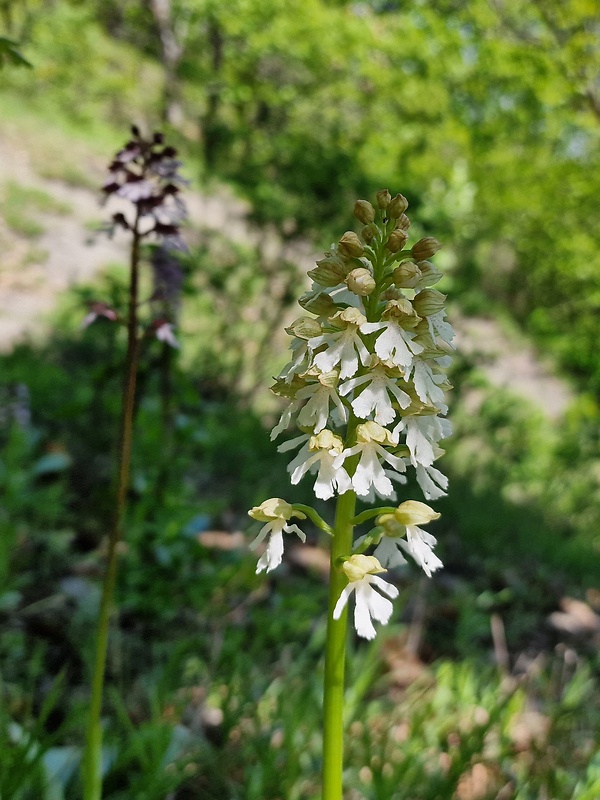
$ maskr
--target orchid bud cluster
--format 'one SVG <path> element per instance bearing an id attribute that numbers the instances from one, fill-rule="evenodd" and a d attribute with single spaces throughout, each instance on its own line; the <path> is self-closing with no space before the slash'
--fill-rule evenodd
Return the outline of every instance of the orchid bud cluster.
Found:
<path id="1" fill-rule="evenodd" d="M 289 326 L 292 357 L 271 389 L 289 402 L 271 436 L 274 440 L 294 422 L 301 434 L 279 446 L 280 452 L 297 451 L 287 468 L 294 485 L 309 473 L 316 474 L 314 493 L 322 501 L 350 492 L 369 505 L 377 499 L 396 501 L 395 485 L 405 484 L 411 468 L 426 500 L 436 500 L 445 494 L 448 480 L 434 464 L 443 452 L 439 443 L 451 433 L 444 391 L 451 388 L 445 373 L 451 359 L 453 331 L 445 316 L 445 296 L 434 287 L 443 276 L 430 260 L 441 247 L 438 241 L 428 236 L 409 246 L 408 201 L 400 193 L 393 198 L 387 189 L 378 192 L 375 206 L 363 199 L 356 202 L 353 213 L 363 226 L 360 233 L 346 232 L 309 274 L 314 283 L 298 302 L 312 316 L 302 316 Z M 375 634 L 371 619 L 386 623 L 391 616 L 391 603 L 374 588 L 393 598 L 398 592 L 377 575 L 404 562 L 407 554 L 429 575 L 443 564 L 432 551 L 437 540 L 420 527 L 440 517 L 425 503 L 409 500 L 398 506 L 363 511 L 352 522 L 356 525 L 376 517 L 376 524 L 337 565 L 349 579 L 335 609 L 339 616 L 351 592 L 355 592 L 355 623 L 358 634 L 371 639 Z M 279 509 L 271 527 L 276 532 L 258 566 L 270 570 L 281 562 L 283 531 L 300 532 L 296 525 L 286 526 L 291 515 L 303 512 L 330 534 L 332 529 L 308 506 L 289 506 L 289 515 L 280 516 L 287 503 L 273 499 L 248 512 L 255 519 L 266 520 L 269 507 Z M 372 546 L 374 555 L 363 555 Z"/>
<path id="2" fill-rule="evenodd" d="M 176 159 L 176 149 L 165 144 L 163 134 L 157 131 L 150 138 L 145 138 L 136 126 L 132 126 L 132 138 L 115 155 L 108 168 L 109 175 L 102 188 L 105 198 L 116 197 L 130 204 L 130 210 L 114 212 L 106 230 L 111 236 L 117 227 L 131 232 L 136 261 L 139 257 L 139 247 L 141 243 L 153 244 L 151 259 L 154 283 L 152 298 L 153 317 L 147 327 L 145 335 L 159 339 L 174 347 L 179 346 L 173 332 L 173 328 L 183 281 L 183 272 L 176 254 L 187 250 L 180 234 L 180 226 L 187 216 L 186 206 L 180 196 L 181 188 L 188 182 L 178 173 L 182 163 Z M 94 300 L 82 324 L 86 327 L 100 317 L 117 322 L 124 320 L 117 310 Z"/>

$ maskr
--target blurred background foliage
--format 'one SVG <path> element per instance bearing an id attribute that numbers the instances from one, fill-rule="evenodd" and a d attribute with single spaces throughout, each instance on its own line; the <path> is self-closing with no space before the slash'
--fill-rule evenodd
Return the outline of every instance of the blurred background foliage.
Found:
<path id="1" fill-rule="evenodd" d="M 599 353 L 600 259 L 596 219 L 600 192 L 600 9 L 597 0 L 436 0 L 349 2 L 329 0 L 0 0 L 0 144 L 3 152 L 0 290 L 8 305 L 39 290 L 56 248 L 68 250 L 60 225 L 74 217 L 82 240 L 92 220 L 76 216 L 83 196 L 102 182 L 102 169 L 130 123 L 165 129 L 180 149 L 191 182 L 180 356 L 173 360 L 166 416 L 160 352 L 148 348 L 142 363 L 127 541 L 121 561 L 119 613 L 110 649 L 110 695 L 107 701 L 106 797 L 153 800 L 317 798 L 319 768 L 320 677 L 325 589 L 317 537 L 276 575 L 259 579 L 241 538 L 247 508 L 274 494 L 308 502 L 308 487 L 289 489 L 284 466 L 265 433 L 278 411 L 266 385 L 285 360 L 283 324 L 291 319 L 310 259 L 352 225 L 351 204 L 385 186 L 409 197 L 415 235 L 436 235 L 445 245 L 438 259 L 456 322 L 485 318 L 515 367 L 509 391 L 490 384 L 489 351 L 480 340 L 466 347 L 455 365 L 452 419 L 456 430 L 445 459 L 452 485 L 436 532 L 445 570 L 428 583 L 409 571 L 396 576 L 404 597 L 400 615 L 375 645 L 358 646 L 350 662 L 348 796 L 351 800 L 598 799 L 600 792 L 598 683 L 600 627 L 600 357 Z M 0 361 L 0 612 L 1 620 L 0 799 L 68 800 L 77 796 L 76 778 L 117 431 L 123 343 L 120 330 L 101 320 L 84 333 L 78 328 L 88 299 L 123 302 L 125 251 L 120 262 L 111 255 L 95 283 L 61 295 L 50 331 L 20 344 L 3 343 Z M 545 382 L 529 400 L 521 392 L 518 353 L 529 346 L 562 378 L 570 404 L 557 410 Z M 13 276 L 29 280 L 24 294 L 11 295 Z M 223 217 L 208 224 L 215 198 Z"/>

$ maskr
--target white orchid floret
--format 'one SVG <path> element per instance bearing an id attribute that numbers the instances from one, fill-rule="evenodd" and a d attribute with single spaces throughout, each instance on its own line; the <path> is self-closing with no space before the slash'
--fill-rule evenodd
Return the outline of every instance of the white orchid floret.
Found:
<path id="1" fill-rule="evenodd" d="M 330 320 L 332 325 L 341 329 L 315 337 L 309 340 L 309 346 L 314 350 L 325 345 L 326 349 L 314 356 L 314 363 L 322 372 L 329 372 L 339 365 L 339 372 L 341 380 L 351 377 L 357 372 L 359 361 L 364 365 L 368 364 L 369 352 L 360 338 L 359 329 L 366 322 L 366 318 L 358 309 L 351 307 L 335 313 Z"/>
<path id="2" fill-rule="evenodd" d="M 443 473 L 433 466 L 425 466 L 417 463 L 416 468 L 416 473 L 417 481 L 426 499 L 431 500 L 438 499 L 446 495 L 446 490 L 448 486 L 448 479 Z"/>
<path id="3" fill-rule="evenodd" d="M 429 315 L 426 319 L 432 336 L 439 336 L 446 344 L 451 344 L 454 338 L 455 333 L 450 323 L 445 318 L 446 313 L 444 309 L 434 314 Z M 453 344 L 451 349 L 454 349 Z"/>
<path id="4" fill-rule="evenodd" d="M 303 427 L 313 427 L 314 433 L 318 433 L 326 427 L 329 416 L 330 402 L 337 410 L 340 423 L 345 423 L 349 415 L 337 392 L 339 373 L 336 369 L 329 372 L 320 372 L 316 370 L 317 382 L 308 384 L 297 392 L 295 399 L 299 402 L 308 400 L 298 415 L 298 424 Z M 315 370 L 308 370 L 306 376 Z"/>
<path id="5" fill-rule="evenodd" d="M 350 596 L 354 591 L 355 595 L 354 624 L 358 635 L 371 641 L 376 634 L 372 619 L 386 625 L 393 611 L 392 602 L 376 591 L 375 587 L 392 599 L 398 596 L 397 588 L 378 577 L 378 574 L 386 571 L 375 557 L 358 554 L 350 556 L 343 564 L 342 568 L 348 579 L 348 584 L 342 591 L 334 609 L 333 618 L 338 620 L 347 604 Z"/>
<path id="6" fill-rule="evenodd" d="M 266 523 L 261 529 L 258 535 L 249 546 L 254 549 L 270 534 L 268 546 L 258 561 L 256 572 L 257 574 L 264 570 L 269 572 L 277 567 L 281 563 L 284 549 L 283 538 L 283 532 L 296 533 L 303 543 L 306 538 L 304 533 L 295 523 L 287 524 L 293 516 L 304 520 L 307 515 L 294 509 L 292 505 L 280 498 L 270 498 L 257 507 L 253 507 L 248 513 L 255 520 Z"/>
<path id="7" fill-rule="evenodd" d="M 393 498 L 395 495 L 392 483 L 380 461 L 389 463 L 397 472 L 401 473 L 405 471 L 405 465 L 403 459 L 396 456 L 386 450 L 384 446 L 395 447 L 397 443 L 390 432 L 374 421 L 368 421 L 357 426 L 356 432 L 357 444 L 343 451 L 335 461 L 335 466 L 341 466 L 346 458 L 360 453 L 361 457 L 352 479 L 352 486 L 359 497 L 369 497 L 372 488 L 380 498 Z"/>
<path id="8" fill-rule="evenodd" d="M 345 396 L 362 386 L 365 387 L 351 403 L 355 415 L 361 419 L 365 419 L 374 412 L 374 421 L 381 425 L 387 425 L 395 419 L 396 411 L 390 399 L 390 395 L 396 400 L 400 408 L 407 408 L 411 402 L 411 397 L 398 386 L 396 377 L 390 377 L 388 368 L 375 356 L 371 361 L 372 366 L 369 372 L 365 375 L 348 380 L 339 387 L 340 396 Z"/>
<path id="9" fill-rule="evenodd" d="M 292 359 L 285 366 L 278 377 L 288 383 L 291 383 L 297 375 L 305 371 L 308 360 L 312 352 L 309 347 L 308 341 L 298 338 L 294 338 L 290 346 L 292 353 Z"/>
<path id="10" fill-rule="evenodd" d="M 452 430 L 450 421 L 433 414 L 423 415 L 417 414 L 403 417 L 393 431 L 394 436 L 398 437 L 403 430 L 406 434 L 406 443 L 410 453 L 411 464 L 415 465 L 431 466 L 436 458 L 434 446 L 441 440 L 451 435 Z"/>
<path id="11" fill-rule="evenodd" d="M 436 570 L 444 565 L 434 553 L 432 548 L 438 542 L 433 536 L 419 527 L 439 518 L 441 515 L 425 504 L 418 501 L 409 500 L 399 505 L 392 514 L 384 514 L 377 519 L 377 523 L 382 529 L 384 534 L 374 553 L 384 566 L 394 567 L 404 563 L 405 559 L 401 551 L 410 555 L 424 571 L 428 577 Z"/>
<path id="12" fill-rule="evenodd" d="M 423 351 L 423 346 L 414 340 L 417 336 L 412 329 L 421 321 L 409 301 L 405 299 L 389 301 L 383 313 L 381 322 L 367 322 L 361 325 L 360 330 L 365 334 L 382 331 L 375 341 L 375 352 L 381 360 L 390 360 L 395 366 L 406 368 L 412 364 L 414 356 Z"/>
<path id="13" fill-rule="evenodd" d="M 408 381 L 412 379 L 416 392 L 420 400 L 424 403 L 430 403 L 440 409 L 441 413 L 446 413 L 448 408 L 445 402 L 445 395 L 442 386 L 448 385 L 446 375 L 439 368 L 435 361 L 429 362 L 419 358 L 415 358 L 412 364 L 407 370 L 405 378 Z"/>
<path id="14" fill-rule="evenodd" d="M 319 471 L 314 486 L 315 495 L 321 499 L 327 499 L 333 496 L 336 492 L 341 495 L 352 488 L 351 479 L 341 462 L 338 466 L 336 462 L 343 450 L 343 440 L 328 429 L 324 429 L 317 434 L 312 435 L 305 434 L 281 445 L 278 449 L 282 453 L 302 443 L 303 445 L 295 459 L 288 465 L 288 470 L 291 474 L 291 484 L 297 484 L 307 472 Z"/>

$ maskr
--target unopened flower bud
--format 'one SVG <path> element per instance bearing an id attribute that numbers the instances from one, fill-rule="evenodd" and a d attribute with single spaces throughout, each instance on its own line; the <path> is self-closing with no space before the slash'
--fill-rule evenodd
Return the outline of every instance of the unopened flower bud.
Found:
<path id="1" fill-rule="evenodd" d="M 402 213 L 397 219 L 396 224 L 396 228 L 398 229 L 407 231 L 410 228 L 411 224 L 410 220 L 406 214 Z"/>
<path id="2" fill-rule="evenodd" d="M 441 248 L 441 244 L 434 237 L 425 237 L 418 241 L 413 247 L 411 252 L 416 261 L 426 260 L 432 256 Z"/>
<path id="3" fill-rule="evenodd" d="M 419 316 L 424 317 L 430 316 L 437 313 L 443 309 L 445 304 L 446 296 L 437 290 L 433 289 L 424 289 L 415 296 L 412 302 L 414 308 Z"/>
<path id="4" fill-rule="evenodd" d="M 366 296 L 372 293 L 376 286 L 376 282 L 370 271 L 366 268 L 356 268 L 349 273 L 346 279 L 347 285 L 350 291 L 359 296 Z"/>
<path id="5" fill-rule="evenodd" d="M 335 311 L 336 307 L 335 303 L 329 295 L 323 292 L 316 294 L 310 293 L 299 299 L 299 303 L 305 310 L 318 316 L 329 316 Z"/>
<path id="6" fill-rule="evenodd" d="M 344 267 L 340 261 L 329 259 L 324 259 L 316 263 L 317 267 L 308 272 L 309 277 L 317 283 L 323 286 L 330 287 L 336 286 L 343 281 L 346 274 Z"/>
<path id="7" fill-rule="evenodd" d="M 414 328 L 420 322 L 420 318 L 413 307 L 410 301 L 405 298 L 397 300 L 392 300 L 388 302 L 382 314 L 382 319 L 389 319 L 394 317 L 399 325 L 406 330 Z"/>
<path id="8" fill-rule="evenodd" d="M 376 195 L 378 207 L 381 209 L 386 209 L 389 205 L 392 198 L 390 192 L 386 188 L 382 190 L 378 191 Z"/>
<path id="9" fill-rule="evenodd" d="M 340 238 L 338 249 L 345 257 L 360 257 L 364 251 L 364 247 L 356 233 L 349 231 Z"/>
<path id="10" fill-rule="evenodd" d="M 368 244 L 373 240 L 379 231 L 378 227 L 373 223 L 364 226 L 361 232 L 361 236 L 364 241 Z"/>
<path id="11" fill-rule="evenodd" d="M 321 326 L 316 319 L 305 317 L 300 317 L 293 322 L 289 327 L 285 328 L 286 333 L 292 336 L 306 340 L 321 335 L 322 331 Z"/>
<path id="12" fill-rule="evenodd" d="M 365 225 L 373 222 L 375 218 L 375 210 L 370 202 L 365 200 L 356 200 L 354 207 L 354 215 L 359 221 Z"/>
<path id="13" fill-rule="evenodd" d="M 394 516 L 399 523 L 404 525 L 419 526 L 440 518 L 441 514 L 435 511 L 428 505 L 419 501 L 409 500 L 400 504 L 394 512 Z"/>
<path id="14" fill-rule="evenodd" d="M 292 505 L 280 498 L 270 498 L 259 505 L 249 510 L 248 513 L 253 519 L 264 522 L 268 522 L 275 519 L 283 519 L 287 520 L 294 516 L 302 518 L 306 518 L 303 513 L 294 511 Z"/>
<path id="15" fill-rule="evenodd" d="M 416 288 L 419 284 L 421 277 L 421 272 L 418 266 L 414 262 L 406 261 L 402 263 L 394 270 L 393 275 L 394 284 L 398 287 L 403 288 Z"/>
<path id="16" fill-rule="evenodd" d="M 342 568 L 351 583 L 362 580 L 368 574 L 378 574 L 386 571 L 381 565 L 377 558 L 373 556 L 366 556 L 362 554 L 356 554 L 351 556 L 343 562 Z"/>
<path id="17" fill-rule="evenodd" d="M 443 277 L 441 272 L 438 271 L 432 262 L 428 261 L 421 261 L 418 265 L 421 274 L 421 278 L 418 285 L 421 287 L 431 286 L 438 282 Z"/>
<path id="18" fill-rule="evenodd" d="M 386 212 L 389 218 L 395 219 L 405 212 L 409 205 L 407 199 L 401 194 L 397 194 L 391 201 L 388 206 Z"/>
<path id="19" fill-rule="evenodd" d="M 405 230 L 395 229 L 389 236 L 386 245 L 387 249 L 392 253 L 396 253 L 402 250 L 408 239 L 408 235 Z"/>

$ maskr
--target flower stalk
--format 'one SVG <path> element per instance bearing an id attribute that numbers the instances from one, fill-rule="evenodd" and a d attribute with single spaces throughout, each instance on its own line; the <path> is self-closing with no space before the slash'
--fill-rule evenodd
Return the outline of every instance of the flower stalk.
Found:
<path id="1" fill-rule="evenodd" d="M 334 611 L 339 598 L 347 582 L 346 577 L 338 562 L 352 550 L 353 530 L 352 519 L 355 513 L 356 495 L 354 491 L 349 491 L 337 498 L 334 530 L 330 555 L 330 575 L 324 676 L 323 721 L 323 754 L 322 775 L 324 800 L 342 800 L 342 788 L 344 731 L 343 722 L 346 648 L 347 640 L 347 607 L 343 610 L 338 620 L 334 618 Z"/>
<path id="2" fill-rule="evenodd" d="M 139 214 L 137 214 L 132 232 L 127 330 L 127 342 L 122 403 L 114 516 L 109 535 L 106 566 L 103 582 L 97 630 L 91 697 L 83 765 L 84 800 L 101 800 L 101 774 L 102 738 L 101 715 L 109 632 L 118 566 L 118 546 L 123 534 L 123 522 L 126 506 L 130 475 L 136 383 L 139 359 L 138 316 L 139 256 L 140 237 L 139 228 Z"/>

